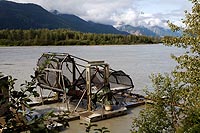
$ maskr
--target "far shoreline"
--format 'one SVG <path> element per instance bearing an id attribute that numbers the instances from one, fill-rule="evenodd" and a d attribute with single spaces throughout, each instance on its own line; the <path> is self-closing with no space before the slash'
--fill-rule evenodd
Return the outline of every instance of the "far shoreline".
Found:
<path id="1" fill-rule="evenodd" d="M 112 34 L 103 34 L 89 33 L 85 33 L 63 29 L 50 30 L 48 29 L 40 29 L 32 30 L 34 29 L 27 30 L 23 30 L 17 29 L 19 30 L 0 30 L 0 46 L 73 46 L 104 45 L 129 45 L 150 44 L 155 44 L 163 42 L 161 37 L 154 36 L 156 37 L 150 36 L 144 36 L 140 35 L 140 36 L 136 35 L 128 34 L 130 35 Z"/>
<path id="2" fill-rule="evenodd" d="M 67 47 L 74 47 L 72 46 L 80 47 L 78 46 L 82 47 L 80 46 L 86 46 L 90 47 L 91 46 L 91 47 L 96 46 L 124 46 L 139 45 L 155 45 L 164 44 L 161 42 L 159 43 L 151 43 L 153 44 L 148 43 L 144 44 L 146 43 L 134 44 L 105 44 L 93 45 L 30 45 L 22 46 L 24 45 L 18 46 L 10 45 L 8 46 L 4 45 L 0 45 L 0 48 L 5 47 L 49 47 L 47 46 L 51 47 L 55 47 L 55 46 L 59 47 L 63 46 L 62 47 L 66 46 Z"/>

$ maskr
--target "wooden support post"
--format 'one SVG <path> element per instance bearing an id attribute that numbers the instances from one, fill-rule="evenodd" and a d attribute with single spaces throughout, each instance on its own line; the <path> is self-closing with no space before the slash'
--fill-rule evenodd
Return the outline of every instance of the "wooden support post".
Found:
<path id="1" fill-rule="evenodd" d="M 90 69 L 91 65 L 89 64 L 87 65 L 86 66 L 86 82 L 87 96 L 87 110 L 90 111 L 92 110 L 91 95 L 91 67 Z"/>
<path id="2" fill-rule="evenodd" d="M 86 81 L 87 97 L 87 109 L 88 111 L 92 111 L 92 104 L 91 99 L 92 99 L 91 84 L 91 67 L 98 66 L 103 66 L 104 68 L 105 75 L 104 78 L 104 84 L 107 86 L 109 86 L 109 65 L 105 63 L 103 62 L 105 61 L 91 61 L 93 62 L 89 62 L 86 66 Z"/>
<path id="3" fill-rule="evenodd" d="M 74 83 L 76 79 L 76 65 L 74 59 L 72 58 L 71 60 L 72 60 L 72 72 L 73 72 L 73 80 L 72 83 Z M 75 89 L 75 88 L 72 88 Z M 73 86 L 73 87 L 75 87 Z"/>
<path id="4" fill-rule="evenodd" d="M 109 82 L 109 65 L 107 64 L 105 64 L 104 71 L 105 72 L 104 81 L 105 85 L 108 86 Z"/>

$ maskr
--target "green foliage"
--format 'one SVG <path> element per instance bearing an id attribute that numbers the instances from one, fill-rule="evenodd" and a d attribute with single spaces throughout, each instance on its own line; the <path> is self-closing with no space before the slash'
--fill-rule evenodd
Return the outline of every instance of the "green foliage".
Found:
<path id="1" fill-rule="evenodd" d="M 125 44 L 129 44 L 148 43 L 150 44 L 155 43 L 159 43 L 160 40 L 158 38 L 142 36 L 128 35 L 105 34 L 100 34 L 84 33 L 78 32 L 62 29 L 53 30 L 43 29 L 34 30 L 30 29 L 31 30 L 0 30 L 0 46 L 30 46 L 37 45 L 41 46 L 46 45 L 98 45 Z"/>
<path id="2" fill-rule="evenodd" d="M 170 75 L 154 75 L 151 77 L 153 85 L 154 92 L 147 92 L 148 98 L 152 100 L 154 104 L 146 106 L 146 109 L 141 112 L 139 118 L 135 118 L 133 121 L 133 125 L 132 132 L 200 132 L 200 69 L 200 22 L 200 0 L 192 0 L 193 5 L 191 14 L 186 11 L 186 17 L 183 21 L 186 27 L 179 27 L 169 22 L 169 26 L 175 31 L 182 30 L 184 35 L 180 37 L 165 37 L 164 40 L 165 45 L 170 46 L 175 46 L 181 48 L 185 48 L 186 52 L 182 55 L 178 56 L 172 55 L 172 58 L 177 61 L 178 64 L 174 70 Z"/>
<path id="3" fill-rule="evenodd" d="M 151 78 L 153 84 L 154 92 L 150 92 L 146 91 L 148 97 L 147 98 L 152 100 L 153 104 L 147 104 L 145 110 L 141 111 L 140 113 L 140 117 L 138 118 L 133 119 L 133 128 L 132 132 L 160 132 L 175 132 L 178 125 L 178 117 L 180 114 L 182 110 L 180 109 L 181 105 L 181 99 L 182 99 L 178 94 L 182 88 L 182 86 L 181 86 L 172 80 L 172 79 L 169 75 L 165 74 L 164 76 L 160 74 L 156 75 L 152 75 Z"/>
<path id="4" fill-rule="evenodd" d="M 50 120 L 50 118 L 55 116 L 52 111 L 45 113 L 47 114 L 42 114 L 41 116 L 33 115 L 34 110 L 30 107 L 28 103 L 32 101 L 30 97 L 38 97 L 39 95 L 35 89 L 36 87 L 36 82 L 35 77 L 31 76 L 32 80 L 29 82 L 25 81 L 25 83 L 21 85 L 20 91 L 15 91 L 14 86 L 16 79 L 13 79 L 10 75 L 9 77 L 9 82 L 8 80 L 9 86 L 9 93 L 10 93 L 8 105 L 8 110 L 5 114 L 4 116 L 5 120 L 5 124 L 3 126 L 0 122 L 0 127 L 4 127 L 3 132 L 4 133 L 28 131 L 35 133 L 38 132 L 57 132 L 58 130 L 53 128 L 55 127 L 54 122 Z M 68 121 L 63 117 L 59 116 L 58 115 L 59 119 L 56 121 L 62 123 L 65 127 L 69 127 Z M 5 104 L 2 101 L 1 104 Z"/>

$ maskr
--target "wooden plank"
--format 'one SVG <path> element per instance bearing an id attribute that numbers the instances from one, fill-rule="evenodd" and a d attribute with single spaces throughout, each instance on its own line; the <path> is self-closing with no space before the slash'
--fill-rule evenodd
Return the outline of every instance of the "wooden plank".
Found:
<path id="1" fill-rule="evenodd" d="M 90 110 L 90 112 L 86 111 L 87 112 L 80 113 L 80 119 L 87 122 L 94 122 L 102 120 L 111 118 L 127 114 L 127 108 L 125 107 L 120 107 L 120 108 L 110 111 L 106 111 L 104 110 L 102 114 L 100 111 L 101 109 L 98 111 L 91 112 Z"/>

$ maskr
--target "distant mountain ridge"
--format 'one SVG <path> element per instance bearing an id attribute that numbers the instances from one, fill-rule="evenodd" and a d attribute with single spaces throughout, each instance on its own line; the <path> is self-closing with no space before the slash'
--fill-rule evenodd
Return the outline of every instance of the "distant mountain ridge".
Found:
<path id="1" fill-rule="evenodd" d="M 157 26 L 149 27 L 139 26 L 135 27 L 130 25 L 119 25 L 121 26 L 117 26 L 116 29 L 118 29 L 118 30 L 127 32 L 131 34 L 138 35 L 153 36 L 161 36 L 159 37 L 166 36 L 181 36 L 181 32 L 173 32 L 169 29 L 167 29 Z"/>
<path id="2" fill-rule="evenodd" d="M 145 26 L 140 26 L 136 27 L 129 25 L 123 25 L 116 27 L 116 28 L 121 31 L 125 31 L 131 34 L 138 35 L 154 36 L 158 36 L 157 35 L 156 33 L 152 31 L 147 28 L 143 27 Z"/>
<path id="3" fill-rule="evenodd" d="M 167 29 L 157 26 L 152 26 L 154 27 L 149 27 L 149 31 L 150 30 L 160 36 L 181 36 L 182 35 L 181 31 L 177 32 L 173 32 L 171 29 Z"/>
<path id="4" fill-rule="evenodd" d="M 64 14 L 57 14 L 51 13 L 46 10 L 40 6 L 35 4 L 24 4 L 7 1 L 0 1 L 0 29 L 35 29 L 44 28 L 53 29 L 64 28 L 82 32 L 99 33 L 123 34 L 129 34 L 126 32 L 117 30 L 112 26 L 110 25 L 100 24 L 92 22 L 88 22 L 74 15 Z"/>

